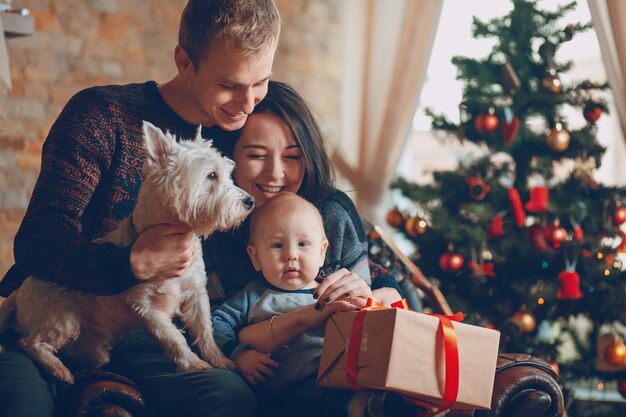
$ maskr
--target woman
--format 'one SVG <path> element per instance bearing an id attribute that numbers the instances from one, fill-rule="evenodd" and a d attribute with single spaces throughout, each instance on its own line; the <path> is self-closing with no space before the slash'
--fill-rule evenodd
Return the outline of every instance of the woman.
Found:
<path id="1" fill-rule="evenodd" d="M 255 107 L 234 146 L 229 149 L 220 143 L 220 148 L 232 157 L 236 164 L 234 173 L 235 183 L 253 196 L 257 207 L 285 190 L 297 193 L 313 203 L 320 209 L 329 243 L 325 262 L 320 271 L 321 282 L 311 299 L 311 304 L 315 303 L 315 308 L 302 308 L 276 318 L 272 324 L 273 335 L 268 330 L 268 323 L 262 322 L 249 326 L 239 334 L 240 342 L 254 340 L 258 350 L 268 352 L 275 350 L 277 338 L 282 344 L 289 345 L 306 329 L 322 326 L 329 314 L 320 314 L 322 309 L 337 307 L 332 302 L 338 300 L 348 301 L 356 307 L 363 307 L 368 298 L 400 299 L 400 293 L 394 278 L 390 276 L 375 277 L 371 288 L 367 254 L 367 240 L 357 212 L 351 200 L 342 192 L 333 188 L 334 176 L 321 131 L 311 112 L 300 95 L 285 83 L 270 81 L 266 98 Z M 245 224 L 233 233 L 216 233 L 205 242 L 204 252 L 210 283 L 209 288 L 212 304 L 244 287 L 247 283 L 258 277 L 249 260 L 246 250 L 248 224 Z M 312 390 L 295 386 L 292 395 L 281 396 L 281 405 L 289 401 L 325 401 L 318 398 L 301 398 Z M 246 350 L 245 346 L 234 339 L 227 353 L 236 355 Z M 268 399 L 259 397 L 261 405 Z"/>

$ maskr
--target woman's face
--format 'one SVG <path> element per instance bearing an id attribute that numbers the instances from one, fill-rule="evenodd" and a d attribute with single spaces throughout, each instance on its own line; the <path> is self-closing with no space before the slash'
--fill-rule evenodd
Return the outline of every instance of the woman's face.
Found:
<path id="1" fill-rule="evenodd" d="M 235 146 L 233 158 L 236 164 L 234 172 L 235 183 L 255 198 L 255 204 L 259 206 L 282 191 L 298 192 L 304 179 L 305 169 L 302 153 L 293 133 L 287 124 L 279 117 L 268 113 L 250 115 Z"/>

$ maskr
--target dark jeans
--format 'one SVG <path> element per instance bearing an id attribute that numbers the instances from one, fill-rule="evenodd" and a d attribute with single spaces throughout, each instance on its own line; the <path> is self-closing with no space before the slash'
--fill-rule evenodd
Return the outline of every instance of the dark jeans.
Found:
<path id="1" fill-rule="evenodd" d="M 207 417 L 254 416 L 256 411 L 256 398 L 243 379 L 233 372 L 219 369 L 190 373 L 175 373 L 175 365 L 163 355 L 160 347 L 148 332 L 142 331 L 126 336 L 111 352 L 111 361 L 103 369 L 117 373 L 135 381 L 156 417 Z M 6 350 L 0 357 L 0 417 L 52 417 L 54 413 L 54 403 L 57 396 L 64 388 L 62 384 L 54 381 L 16 346 L 17 335 L 9 331 L 2 335 L 0 342 Z"/>
<path id="2" fill-rule="evenodd" d="M 317 386 L 316 382 L 316 378 L 313 378 L 297 383 L 285 391 L 277 395 L 273 395 L 261 392 L 257 392 L 257 396 L 259 404 L 259 410 L 258 417 L 317 417 L 321 416 L 328 417 L 347 417 L 348 404 L 350 400 L 354 395 L 354 391 L 341 389 L 331 389 Z"/>

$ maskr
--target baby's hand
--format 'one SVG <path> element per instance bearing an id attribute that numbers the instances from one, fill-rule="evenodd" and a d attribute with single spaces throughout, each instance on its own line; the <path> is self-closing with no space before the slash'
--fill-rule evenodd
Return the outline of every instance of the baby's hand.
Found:
<path id="1" fill-rule="evenodd" d="M 241 352 L 235 360 L 237 367 L 244 378 L 249 384 L 254 385 L 260 382 L 265 382 L 267 376 L 274 376 L 274 373 L 271 367 L 275 368 L 279 366 L 278 362 L 274 361 L 269 353 L 263 353 L 252 349 L 248 349 Z"/>

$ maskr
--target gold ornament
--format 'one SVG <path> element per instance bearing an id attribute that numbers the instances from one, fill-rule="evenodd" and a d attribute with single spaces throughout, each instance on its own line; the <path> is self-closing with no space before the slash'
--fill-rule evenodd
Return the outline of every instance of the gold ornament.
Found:
<path id="1" fill-rule="evenodd" d="M 605 348 L 604 353 L 604 357 L 609 364 L 614 366 L 618 366 L 626 364 L 626 345 L 620 340 L 616 340 Z"/>
<path id="2" fill-rule="evenodd" d="M 570 143 L 570 136 L 566 129 L 564 129 L 561 123 L 556 123 L 555 128 L 550 131 L 546 138 L 547 145 L 551 149 L 558 152 L 562 152 L 566 150 Z"/>
<path id="3" fill-rule="evenodd" d="M 551 68 L 547 73 L 543 79 L 542 84 L 543 88 L 552 93 L 556 94 L 560 93 L 562 88 L 562 84 L 560 79 L 554 68 Z"/>
<path id="4" fill-rule="evenodd" d="M 405 214 L 400 211 L 397 207 L 395 207 L 387 213 L 386 220 L 388 225 L 394 228 L 399 228 L 403 226 L 406 220 Z"/>
<path id="5" fill-rule="evenodd" d="M 425 220 L 417 216 L 408 219 L 404 225 L 406 233 L 411 237 L 416 237 L 425 233 L 427 229 L 427 224 Z"/>
<path id="6" fill-rule="evenodd" d="M 520 330 L 525 333 L 530 333 L 534 331 L 536 327 L 536 318 L 531 312 L 527 310 L 526 306 L 523 306 L 520 310 L 513 315 L 512 321 L 519 326 Z"/>
<path id="7" fill-rule="evenodd" d="M 611 372 L 626 371 L 626 346 L 620 334 L 614 331 L 602 334 L 596 341 L 596 350 L 597 354 L 596 363 L 596 370 L 603 372 Z"/>

